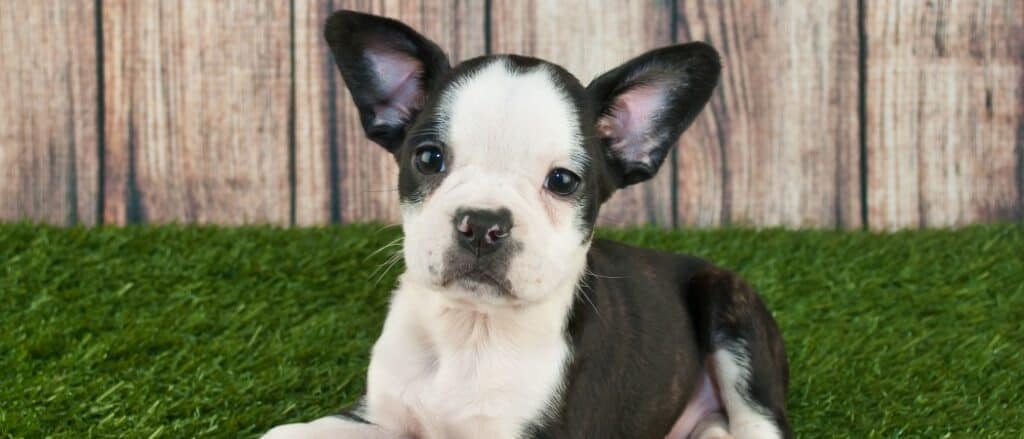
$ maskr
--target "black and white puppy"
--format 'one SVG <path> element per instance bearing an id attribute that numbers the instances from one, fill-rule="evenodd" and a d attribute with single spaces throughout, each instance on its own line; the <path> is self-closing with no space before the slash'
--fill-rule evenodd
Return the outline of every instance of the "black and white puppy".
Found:
<path id="1" fill-rule="evenodd" d="M 510 55 L 483 56 L 452 67 L 440 48 L 401 22 L 344 10 L 329 18 L 324 32 L 369 137 L 392 154 L 398 162 L 405 265 L 381 335 L 373 348 L 365 398 L 350 413 L 272 429 L 265 437 L 276 438 L 761 438 L 791 437 L 785 411 L 788 365 L 777 326 L 756 293 L 734 274 L 696 258 L 642 249 L 592 238 L 600 206 L 619 188 L 650 179 L 708 100 L 720 74 L 717 51 L 702 42 L 672 46 L 648 52 L 598 77 L 585 87 L 562 67 L 539 59 Z"/>

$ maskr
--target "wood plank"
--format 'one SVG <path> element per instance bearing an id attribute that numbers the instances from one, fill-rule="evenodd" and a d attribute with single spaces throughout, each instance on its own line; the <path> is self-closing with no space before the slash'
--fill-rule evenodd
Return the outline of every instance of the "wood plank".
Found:
<path id="1" fill-rule="evenodd" d="M 397 188 L 397 167 L 392 157 L 380 147 L 366 139 L 350 96 L 334 64 L 334 60 L 322 36 L 322 25 L 333 10 L 350 9 L 394 18 L 404 22 L 434 41 L 447 52 L 453 62 L 484 54 L 484 2 L 452 2 L 388 0 L 367 1 L 353 0 L 318 1 L 314 0 L 296 0 L 296 103 L 297 107 L 296 136 L 296 224 L 318 224 L 341 221 L 345 222 L 374 220 L 392 222 L 399 220 L 399 206 Z"/>
<path id="2" fill-rule="evenodd" d="M 678 212 L 680 226 L 713 226 L 735 224 L 762 226 L 861 227 L 860 152 L 858 113 L 858 38 L 856 1 L 819 2 L 808 0 L 769 2 L 678 0 L 678 41 L 704 40 L 720 50 L 724 64 L 721 82 L 707 109 L 681 141 L 679 149 Z"/>
<path id="3" fill-rule="evenodd" d="M 0 220 L 31 219 L 57 224 L 94 224 L 98 217 L 98 156 L 96 22 L 93 1 L 5 1 L 0 14 L 0 93 Z"/>
<path id="4" fill-rule="evenodd" d="M 1024 141 L 1024 2 L 996 0 L 938 0 L 927 2 L 866 2 L 865 23 L 867 38 L 867 136 L 869 225 L 874 229 L 910 227 L 959 226 L 972 223 L 1024 218 L 1021 175 Z"/>
<path id="5" fill-rule="evenodd" d="M 336 135 L 334 121 L 339 83 L 335 81 L 335 68 L 333 60 L 322 38 L 322 26 L 333 7 L 332 1 L 296 0 L 294 14 L 296 112 L 295 131 L 296 146 L 295 151 L 296 177 L 295 200 L 297 225 L 310 225 L 323 224 L 340 219 L 339 201 L 336 189 L 340 164 L 337 158 Z"/>
<path id="6" fill-rule="evenodd" d="M 502 0 L 493 2 L 491 24 L 493 53 L 512 53 L 538 57 L 561 65 L 574 74 L 586 85 L 591 79 L 648 50 L 671 44 L 671 3 L 636 0 L 616 2 L 614 7 L 584 0 L 576 0 L 553 2 L 535 0 L 525 1 Z M 672 225 L 672 162 L 667 159 L 659 174 L 652 180 L 620 191 L 602 208 L 599 225 L 649 224 Z"/>
<path id="7" fill-rule="evenodd" d="M 289 179 L 290 30 L 289 2 L 266 0 L 203 1 L 114 0 L 103 2 L 104 55 L 107 149 L 104 218 L 111 223 L 141 222 L 264 223 L 289 224 L 291 198 Z"/>

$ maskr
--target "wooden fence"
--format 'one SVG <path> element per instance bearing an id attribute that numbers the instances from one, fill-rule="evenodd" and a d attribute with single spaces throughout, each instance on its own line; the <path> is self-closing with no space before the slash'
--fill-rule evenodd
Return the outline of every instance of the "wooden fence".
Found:
<path id="1" fill-rule="evenodd" d="M 603 209 L 603 223 L 693 226 L 743 225 L 875 229 L 959 225 L 1024 219 L 1024 0 L 722 0 L 639 1 L 531 0 L 450 1 L 410 0 L 0 0 L 0 220 L 34 219 L 60 224 L 163 222 L 314 224 L 398 218 L 393 159 L 363 139 L 355 112 L 321 36 L 321 25 L 332 9 L 349 8 L 400 18 L 439 43 L 455 61 L 487 53 L 515 52 L 543 57 L 562 64 L 585 81 L 642 51 L 678 41 L 706 40 L 722 51 L 724 68 L 721 86 L 655 181 L 621 192 Z"/>

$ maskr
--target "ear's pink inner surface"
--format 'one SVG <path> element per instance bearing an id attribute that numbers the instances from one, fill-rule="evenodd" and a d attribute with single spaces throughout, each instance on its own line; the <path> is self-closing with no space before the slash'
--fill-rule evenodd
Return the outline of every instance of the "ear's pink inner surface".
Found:
<path id="1" fill-rule="evenodd" d="M 617 97 L 609 115 L 602 116 L 597 123 L 597 131 L 600 136 L 612 139 L 611 146 L 621 157 L 632 160 L 642 161 L 647 154 L 650 142 L 646 140 L 651 135 L 648 131 L 652 124 L 652 119 L 657 116 L 664 103 L 664 89 L 655 85 L 639 85 L 631 88 Z"/>
<path id="2" fill-rule="evenodd" d="M 374 107 L 376 116 L 375 125 L 400 125 L 409 119 L 414 111 L 422 107 L 424 96 L 420 82 L 422 78 L 423 68 L 421 62 L 410 56 L 391 50 L 370 48 L 366 50 L 366 56 L 377 75 L 378 85 L 382 98 Z"/>

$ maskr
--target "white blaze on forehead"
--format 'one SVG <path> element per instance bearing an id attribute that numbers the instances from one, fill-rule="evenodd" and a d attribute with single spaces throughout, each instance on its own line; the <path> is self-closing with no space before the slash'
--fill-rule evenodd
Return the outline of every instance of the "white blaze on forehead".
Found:
<path id="1" fill-rule="evenodd" d="M 454 167 L 476 165 L 517 171 L 529 175 L 539 173 L 546 174 L 551 166 L 567 167 L 578 172 L 579 165 L 571 162 L 574 151 L 581 151 L 582 140 L 576 108 L 567 94 L 556 83 L 552 74 L 544 64 L 525 71 L 512 71 L 507 59 L 499 58 L 446 90 L 440 111 L 447 122 L 447 143 L 454 151 Z"/>

